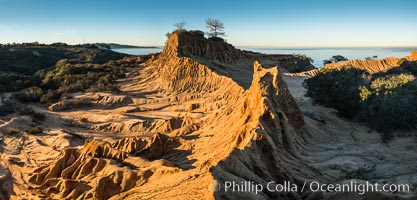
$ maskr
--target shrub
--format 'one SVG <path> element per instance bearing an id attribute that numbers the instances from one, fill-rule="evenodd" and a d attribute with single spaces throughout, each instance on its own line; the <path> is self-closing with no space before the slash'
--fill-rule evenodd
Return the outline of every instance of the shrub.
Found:
<path id="1" fill-rule="evenodd" d="M 224 42 L 226 41 L 222 38 L 218 37 L 209 37 L 208 39 L 215 42 Z"/>
<path id="2" fill-rule="evenodd" d="M 36 112 L 35 111 L 32 115 L 32 117 L 36 120 L 40 121 L 44 121 L 46 118 L 45 114 Z"/>
<path id="3" fill-rule="evenodd" d="M 18 111 L 19 114 L 22 115 L 31 115 L 35 112 L 34 111 L 31 107 L 25 106 L 19 106 Z"/>
<path id="4" fill-rule="evenodd" d="M 415 95 L 395 93 L 386 93 L 388 94 L 378 95 L 371 99 L 370 100 L 369 105 L 371 106 L 368 120 L 372 128 L 376 129 L 377 131 L 386 133 L 398 129 L 404 129 L 404 130 L 416 128 L 417 122 L 417 103 L 415 103 L 417 99 Z"/>
<path id="5" fill-rule="evenodd" d="M 15 108 L 14 104 L 12 104 L 10 100 L 6 100 L 2 99 L 0 103 L 0 116 L 4 116 L 11 113 L 15 112 Z"/>
<path id="6" fill-rule="evenodd" d="M 34 127 L 31 127 L 25 130 L 24 132 L 32 135 L 41 134 L 42 134 L 44 130 L 43 129 L 42 127 L 38 126 Z"/>
<path id="7" fill-rule="evenodd" d="M 44 86 L 50 90 L 45 96 L 41 98 L 41 102 L 47 102 L 66 93 L 81 92 L 113 91 L 117 91 L 118 89 L 114 83 L 116 79 L 125 77 L 125 71 L 121 68 L 115 67 L 111 67 L 108 65 L 87 64 L 77 63 L 79 61 L 63 60 L 57 63 L 57 68 L 52 71 L 48 72 L 42 82 L 43 82 Z"/>
<path id="8" fill-rule="evenodd" d="M 345 57 L 340 55 L 335 55 L 330 58 L 325 60 L 323 60 L 323 65 L 334 63 L 341 62 L 341 61 L 345 61 L 349 60 Z"/>
<path id="9" fill-rule="evenodd" d="M 354 117 L 357 113 L 361 106 L 360 103 L 361 98 L 359 90 L 361 86 L 365 86 L 369 84 L 366 77 L 367 73 L 361 70 L 350 68 L 351 69 L 331 70 L 326 69 L 312 78 L 306 80 L 307 93 L 306 95 L 313 98 L 314 100 L 323 105 L 336 108 L 341 116 L 350 117 Z"/>
<path id="10" fill-rule="evenodd" d="M 360 100 L 361 102 L 365 102 L 372 94 L 372 92 L 365 86 L 361 85 L 360 87 L 359 85 L 359 94 Z"/>
<path id="11" fill-rule="evenodd" d="M 362 71 L 355 69 L 347 69 L 337 70 L 323 69 L 320 73 L 313 77 L 306 80 L 307 93 L 306 95 L 311 97 L 316 101 L 327 106 L 334 107 L 342 116 L 368 123 L 370 127 L 381 133 L 383 141 L 389 140 L 392 136 L 392 131 L 397 130 L 411 130 L 417 128 L 417 82 L 416 77 L 410 74 L 409 72 L 396 74 L 391 72 L 375 74 L 371 76 Z M 401 73 L 401 70 L 396 71 Z"/>
<path id="12" fill-rule="evenodd" d="M 398 75 L 387 78 L 380 78 L 373 81 L 371 85 L 373 92 L 372 96 L 367 101 L 368 118 L 365 120 L 370 123 L 371 127 L 383 133 L 387 134 L 391 131 L 399 129 L 402 130 L 408 130 L 415 129 L 417 125 L 417 86 L 416 81 L 410 81 L 416 78 L 414 76 L 401 74 L 403 75 Z"/>
<path id="13" fill-rule="evenodd" d="M 410 82 L 414 80 L 416 78 L 412 75 L 406 74 L 401 74 L 397 75 L 394 75 L 386 77 L 382 77 L 374 79 L 371 84 L 371 87 L 373 91 L 377 94 L 384 91 L 391 91 L 395 89 L 405 85 Z"/>
<path id="14" fill-rule="evenodd" d="M 399 68 L 406 70 L 410 72 L 414 75 L 417 76 L 417 61 L 408 61 L 403 59 L 399 61 L 400 66 Z"/>
<path id="15" fill-rule="evenodd" d="M 35 102 L 39 101 L 39 100 L 43 94 L 43 92 L 41 88 L 37 87 L 31 87 L 19 92 L 19 93 L 16 94 L 16 98 L 22 102 Z"/>
<path id="16" fill-rule="evenodd" d="M 200 37 L 204 37 L 205 33 L 203 31 L 197 30 L 189 30 L 188 32 L 193 35 Z"/>
<path id="17" fill-rule="evenodd" d="M 15 135 L 15 134 L 19 133 L 19 129 L 15 128 L 4 128 L 1 130 L 4 134 L 9 135 Z"/>
<path id="18" fill-rule="evenodd" d="M 53 90 L 48 90 L 45 94 L 41 96 L 40 101 L 42 103 L 49 103 L 57 101 L 61 96 L 62 95 L 57 92 Z"/>
<path id="19" fill-rule="evenodd" d="M 32 86 L 34 83 L 31 76 L 23 75 L 18 74 L 10 72 L 5 72 L 7 73 L 0 72 L 0 93 L 3 92 L 9 92 L 19 90 Z"/>
<path id="20" fill-rule="evenodd" d="M 294 56 L 294 60 L 288 63 L 289 64 L 287 68 L 288 72 L 293 73 L 303 72 L 309 70 L 314 69 L 314 67 L 311 63 L 315 62 L 314 61 L 313 59 L 304 54 L 295 54 Z"/>
<path id="21" fill-rule="evenodd" d="M 86 118 L 82 118 L 81 117 L 80 122 L 84 123 L 88 123 L 90 121 Z"/>
<path id="22" fill-rule="evenodd" d="M 53 103 L 59 100 L 66 93 L 95 91 L 117 91 L 118 89 L 115 83 L 116 79 L 125 77 L 125 72 L 123 67 L 116 67 L 121 65 L 132 66 L 137 66 L 139 62 L 144 62 L 134 58 L 125 58 L 127 55 L 119 53 L 98 49 L 96 45 L 81 45 L 75 46 L 59 44 L 47 45 L 33 43 L 24 44 L 6 45 L 4 48 L 0 48 L 0 56 L 5 59 L 0 59 L 0 92 L 9 92 L 21 90 L 13 96 L 23 102 L 32 102 Z M 14 111 L 9 104 L 1 104 L 0 108 L 5 108 L 0 110 L 0 115 L 4 115 Z"/>
<path id="23" fill-rule="evenodd" d="M 36 86 L 40 87 L 40 80 L 50 71 L 57 67 L 57 63 L 61 60 L 70 60 L 79 63 L 88 63 L 102 65 L 112 60 L 118 60 L 123 58 L 127 55 L 111 51 L 98 49 L 96 45 L 63 45 L 59 43 L 50 45 L 31 43 L 26 43 L 24 44 L 9 44 L 0 48 L 0 55 L 2 59 L 0 59 L 0 92 L 10 92 L 24 89 L 29 87 Z"/>

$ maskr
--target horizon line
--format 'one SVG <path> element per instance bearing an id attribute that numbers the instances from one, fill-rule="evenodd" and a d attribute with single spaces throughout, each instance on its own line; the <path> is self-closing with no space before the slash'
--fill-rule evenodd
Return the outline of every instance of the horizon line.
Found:
<path id="1" fill-rule="evenodd" d="M 399 46 L 393 45 L 375 45 L 365 46 L 367 45 L 362 46 L 358 45 L 359 46 L 342 46 L 344 45 L 339 46 L 335 45 L 336 46 L 298 46 L 300 45 L 288 46 L 289 45 L 281 46 L 277 45 L 277 46 L 252 45 L 236 45 L 230 44 L 238 48 L 265 48 L 272 49 L 270 48 L 281 49 L 310 49 L 337 48 L 416 48 L 417 51 L 417 45 L 397 45 Z M 127 45 L 141 47 L 149 47 L 149 48 L 153 47 L 153 48 L 157 47 L 158 48 L 166 46 L 164 45 L 144 45 L 127 43 L 107 42 L 102 42 L 80 43 L 69 43 L 57 41 L 56 42 L 44 43 L 36 41 L 31 41 L 33 42 L 14 42 L 0 43 L 1 45 L 10 44 L 34 43 L 37 42 L 40 44 L 50 45 L 54 43 L 64 43 L 70 45 L 96 44 L 102 43 L 106 44 L 110 44 Z"/>

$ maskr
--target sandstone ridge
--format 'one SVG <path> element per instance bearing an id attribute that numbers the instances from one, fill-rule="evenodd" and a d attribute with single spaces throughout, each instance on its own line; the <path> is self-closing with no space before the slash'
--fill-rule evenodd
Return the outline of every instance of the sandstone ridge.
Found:
<path id="1" fill-rule="evenodd" d="M 253 61 L 250 78 L 244 77 L 249 86 L 244 87 L 235 80 L 242 73 L 233 64 L 237 60 L 248 62 L 260 55 L 241 51 L 226 43 L 217 44 L 213 41 L 188 35 L 171 34 L 161 55 L 147 61 L 132 79 L 123 84 L 120 91 L 126 94 L 115 100 L 107 96 L 89 100 L 89 106 L 119 110 L 124 106 L 136 106 L 141 108 L 126 113 L 154 123 L 153 118 L 166 118 L 169 122 L 169 128 L 153 125 L 148 126 L 142 136 L 121 137 L 111 141 L 107 139 L 87 139 L 81 148 L 64 148 L 56 159 L 49 164 L 38 168 L 29 176 L 28 181 L 35 190 L 34 194 L 42 197 L 51 195 L 56 198 L 111 199 L 161 199 L 178 198 L 182 199 L 197 198 L 213 199 L 218 198 L 278 198 L 291 199 L 295 194 L 277 194 L 265 192 L 257 196 L 251 193 L 242 193 L 236 194 L 213 190 L 213 184 L 228 181 L 252 180 L 263 185 L 272 180 L 280 181 L 288 180 L 298 183 L 317 173 L 308 167 L 301 172 L 298 168 L 305 167 L 303 155 L 305 142 L 310 136 L 305 127 L 303 115 L 280 75 L 285 68 L 271 67 L 264 68 L 258 61 Z M 155 110 L 149 107 L 151 102 L 167 105 Z M 215 67 L 216 63 L 223 63 L 224 73 Z M 162 115 L 170 110 L 170 116 Z M 228 72 L 232 77 L 226 76 Z M 110 187 L 116 189 L 106 190 Z"/>

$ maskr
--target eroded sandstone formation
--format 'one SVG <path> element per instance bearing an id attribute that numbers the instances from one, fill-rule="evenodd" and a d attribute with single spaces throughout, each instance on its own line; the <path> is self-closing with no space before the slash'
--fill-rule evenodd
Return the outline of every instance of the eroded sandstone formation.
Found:
<path id="1" fill-rule="evenodd" d="M 144 136 L 127 137 L 109 141 L 98 139 L 87 139 L 81 148 L 66 147 L 57 158 L 48 165 L 38 168 L 30 175 L 29 182 L 39 196 L 47 196 L 51 195 L 55 198 L 138 199 L 202 198 L 206 199 L 223 198 L 254 198 L 253 193 L 242 193 L 236 194 L 213 190 L 214 184 L 226 181 L 252 180 L 262 184 L 272 180 L 280 181 L 287 180 L 300 184 L 307 175 L 315 174 L 314 170 L 304 167 L 303 162 L 304 145 L 309 135 L 305 127 L 303 116 L 282 78 L 280 69 L 276 67 L 265 68 L 256 60 L 251 68 L 246 65 L 257 58 L 261 60 L 266 58 L 260 55 L 241 51 L 226 43 L 220 43 L 186 34 L 171 34 L 163 51 L 157 58 L 149 60 L 139 74 L 144 77 L 142 81 L 128 86 L 134 89 L 145 87 L 167 98 L 167 104 L 185 109 L 177 109 L 178 117 L 169 119 L 164 126 L 148 125 Z M 141 105 L 135 97 L 106 97 L 88 99 L 88 105 L 95 108 L 99 107 L 119 109 L 124 106 Z M 277 198 L 277 194 L 265 192 L 255 197 L 260 199 Z M 124 112 L 130 114 L 148 112 L 143 108 Z M 298 194 L 282 194 L 285 199 Z M 249 74 L 241 74 L 245 70 L 250 70 Z M 95 130 L 102 130 L 97 124 Z M 236 62 L 241 63 L 232 68 Z M 297 169 L 303 167 L 303 172 Z"/>
<path id="2" fill-rule="evenodd" d="M 329 120 L 329 128 L 311 124 L 321 123 L 305 116 L 287 87 L 295 84 L 284 82 L 282 74 L 295 69 L 294 62 L 301 59 L 291 55 L 265 55 L 238 50 L 228 43 L 208 40 L 199 35 L 184 32 L 171 34 L 163 51 L 144 62 L 143 58 L 131 59 L 130 63 L 140 63 L 128 73 L 125 79 L 119 79 L 120 93 L 75 94 L 51 106 L 49 110 L 37 108 L 47 114 L 43 134 L 33 135 L 21 132 L 22 127 L 28 127 L 35 120 L 27 116 L 18 116 L 1 127 L 20 127 L 16 134 L 4 137 L 4 145 L 0 146 L 4 163 L 0 165 L 0 195 L 31 199 L 256 199 L 337 199 L 350 196 L 345 194 L 325 195 L 321 193 L 279 192 L 262 191 L 257 194 L 250 192 L 230 192 L 224 190 L 225 181 L 251 181 L 265 186 L 270 181 L 281 183 L 287 180 L 299 185 L 312 180 L 327 182 L 337 182 L 349 165 L 344 168 L 334 163 L 345 158 L 338 156 L 346 150 L 332 143 L 315 146 L 310 141 L 316 133 L 315 143 L 323 137 L 330 137 L 334 130 L 346 126 L 334 126 Z M 370 66 L 374 69 L 383 70 L 394 64 L 388 61 L 350 62 L 355 65 Z M 336 162 L 327 153 L 329 149 L 334 150 Z M 365 198 L 387 196 L 372 193 Z M 353 136 L 340 134 L 342 138 L 351 140 Z M 308 61 L 302 69 L 312 69 Z M 332 115 L 326 119 L 339 121 Z M 304 74 L 315 74 L 311 71 Z"/>
<path id="3" fill-rule="evenodd" d="M 323 67 L 302 72 L 292 73 L 286 73 L 287 76 L 296 76 L 311 77 L 316 75 L 322 71 L 330 69 L 333 70 L 337 70 L 345 68 L 353 68 L 362 70 L 370 74 L 373 74 L 381 72 L 386 72 L 393 69 L 400 68 L 403 62 L 408 62 L 413 63 L 417 62 L 417 51 L 412 50 L 410 55 L 403 58 L 397 58 L 391 57 L 378 60 L 361 60 L 357 59 L 353 60 L 349 60 L 340 62 L 327 64 Z"/>
<path id="4" fill-rule="evenodd" d="M 385 72 L 391 69 L 396 68 L 400 66 L 402 60 L 406 61 L 410 61 L 412 62 L 417 61 L 417 51 L 411 51 L 411 55 L 405 57 L 401 59 L 392 57 L 387 58 L 379 60 L 351 60 L 345 61 L 329 64 L 328 64 L 323 68 L 336 69 L 340 69 L 346 67 L 352 67 L 354 68 L 363 70 L 371 74 L 381 72 Z"/>

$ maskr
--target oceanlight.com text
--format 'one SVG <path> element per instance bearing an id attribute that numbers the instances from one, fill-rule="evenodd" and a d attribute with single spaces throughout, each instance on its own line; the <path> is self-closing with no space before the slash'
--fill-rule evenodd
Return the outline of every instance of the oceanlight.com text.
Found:
<path id="1" fill-rule="evenodd" d="M 324 184 L 317 181 L 310 182 L 306 182 L 302 185 L 298 185 L 289 181 L 285 181 L 280 183 L 274 182 L 276 181 L 271 181 L 265 184 L 260 184 L 253 181 L 243 181 L 239 182 L 233 181 L 226 181 L 223 183 L 216 183 L 215 187 L 214 187 L 216 191 L 233 192 L 249 192 L 253 193 L 258 194 L 265 191 L 270 192 L 302 192 L 306 191 L 317 192 L 352 192 L 357 194 L 362 195 L 368 192 L 387 192 L 385 193 L 403 192 L 405 193 L 410 192 L 410 186 L 407 184 L 388 184 L 372 183 L 368 181 L 361 181 L 354 180 L 346 182 L 338 183 Z"/>

